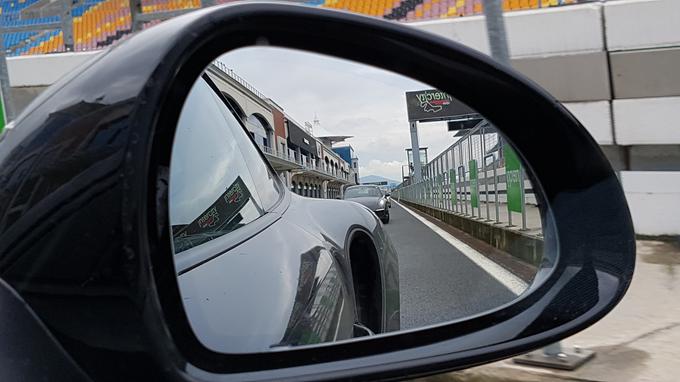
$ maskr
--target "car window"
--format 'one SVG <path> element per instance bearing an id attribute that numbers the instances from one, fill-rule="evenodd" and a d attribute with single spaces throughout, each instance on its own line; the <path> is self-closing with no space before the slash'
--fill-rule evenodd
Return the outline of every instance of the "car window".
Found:
<path id="1" fill-rule="evenodd" d="M 373 187 L 351 187 L 346 190 L 344 196 L 345 194 L 345 199 L 351 198 L 364 197 L 378 197 L 382 196 L 381 192 L 377 188 Z"/>
<path id="2" fill-rule="evenodd" d="M 199 79 L 191 90 L 180 115 L 172 153 L 170 179 L 169 207 L 175 254 L 226 234 L 260 217 L 278 200 L 279 192 L 273 179 L 260 157 L 240 125 L 219 96 L 215 93 L 204 79 Z"/>

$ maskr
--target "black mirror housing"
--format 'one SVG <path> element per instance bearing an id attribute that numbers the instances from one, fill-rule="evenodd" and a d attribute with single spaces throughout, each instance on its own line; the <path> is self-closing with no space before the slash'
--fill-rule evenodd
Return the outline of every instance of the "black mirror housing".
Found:
<path id="1" fill-rule="evenodd" d="M 599 320 L 617 304 L 630 284 L 634 267 L 635 247 L 632 223 L 620 183 L 599 147 L 577 120 L 551 96 L 519 74 L 460 44 L 391 22 L 311 7 L 258 3 L 204 9 L 161 23 L 115 46 L 47 90 L 16 119 L 16 127 L 1 137 L 0 211 L 14 223 L 0 225 L 0 276 L 16 289 L 79 366 L 89 375 L 118 373 L 117 362 L 129 364 L 128 376 L 142 369 L 144 376 L 183 380 L 364 379 L 404 378 L 463 368 L 519 354 L 556 341 L 577 332 Z M 167 212 L 167 176 L 176 122 L 190 88 L 208 64 L 224 52 L 258 44 L 292 48 L 353 60 L 402 74 L 447 91 L 455 90 L 461 100 L 482 113 L 500 129 L 538 179 L 547 202 L 544 241 L 554 263 L 522 297 L 505 306 L 478 316 L 414 331 L 271 353 L 245 354 L 220 354 L 207 349 L 194 335 L 182 307 L 172 255 Z M 93 331 L 120 326 L 119 337 L 93 336 L 71 330 L 55 318 L 56 311 L 88 325 Z M 32 195 L 33 201 L 21 206 L 21 218 L 9 216 L 24 185 L 47 180 L 51 191 Z M 61 298 L 33 299 L 30 292 L 41 288 L 47 274 L 62 281 L 69 305 Z M 114 235 L 110 240 L 80 234 L 97 222 L 96 232 Z M 109 140 L 89 139 L 97 134 L 112 134 Z M 60 162 L 65 170 L 56 175 L 54 164 Z M 77 158 L 77 164 L 63 162 L 69 158 Z M 25 163 L 31 163 L 31 171 L 23 171 Z"/>

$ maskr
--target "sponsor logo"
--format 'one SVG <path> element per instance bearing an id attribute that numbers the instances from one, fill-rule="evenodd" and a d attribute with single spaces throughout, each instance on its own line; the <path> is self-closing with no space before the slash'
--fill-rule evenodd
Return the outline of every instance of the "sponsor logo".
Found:
<path id="1" fill-rule="evenodd" d="M 198 219 L 197 223 L 199 227 L 203 229 L 207 228 L 211 228 L 215 226 L 219 221 L 219 214 L 216 208 L 217 207 L 213 207 L 207 211 L 203 216 Z"/>
<path id="2" fill-rule="evenodd" d="M 244 194 L 239 183 L 235 183 L 233 187 L 223 196 L 224 200 L 227 204 L 231 204 L 238 203 L 243 199 L 244 195 Z"/>
<path id="3" fill-rule="evenodd" d="M 435 113 L 441 111 L 444 106 L 450 105 L 453 100 L 451 96 L 443 92 L 439 91 L 433 91 L 431 92 L 425 92 L 415 95 L 419 103 L 420 108 L 422 108 L 424 112 Z"/>
<path id="4" fill-rule="evenodd" d="M 507 170 L 506 174 L 507 182 L 507 183 L 516 184 L 520 184 L 520 174 L 519 170 Z"/>

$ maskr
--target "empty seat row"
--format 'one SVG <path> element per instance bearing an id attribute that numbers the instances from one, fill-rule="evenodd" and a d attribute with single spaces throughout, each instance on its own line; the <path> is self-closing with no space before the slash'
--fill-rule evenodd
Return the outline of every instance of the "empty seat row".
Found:
<path id="1" fill-rule="evenodd" d="M 54 52 L 63 52 L 64 50 L 63 35 L 61 30 L 50 30 L 37 34 L 37 39 L 34 35 L 31 42 L 15 50 L 11 55 L 23 55 L 44 54 Z"/>
<path id="2" fill-rule="evenodd" d="M 361 0 L 326 0 L 322 2 L 317 0 L 311 0 L 307 4 L 336 9 L 399 21 L 414 21 L 440 18 L 457 17 L 477 15 L 483 13 L 482 0 L 371 0 L 367 1 Z M 506 11 L 544 8 L 584 2 L 590 2 L 594 0 L 503 0 L 502 7 Z"/>
<path id="3" fill-rule="evenodd" d="M 19 13 L 24 9 L 36 3 L 39 0 L 17 0 L 15 1 L 0 1 L 0 14 L 5 15 L 12 13 Z"/>
<path id="4" fill-rule="evenodd" d="M 475 15 L 483 13 L 482 0 L 309 0 L 308 5 L 325 7 L 353 12 L 376 17 L 400 21 L 413 21 Z M 111 43 L 131 31 L 131 17 L 128 0 L 81 0 L 72 9 L 73 24 L 74 49 L 78 51 L 98 49 Z M 22 19 L 19 11 L 35 3 L 39 0 L 0 0 L 0 24 L 5 27 L 20 26 L 36 26 L 37 30 L 43 25 L 51 30 L 35 31 L 28 34 L 7 33 L 4 47 L 8 55 L 39 54 L 64 51 L 63 36 L 61 29 L 53 26 L 61 21 L 59 15 Z M 202 5 L 200 0 L 141 0 L 142 13 L 150 13 L 198 8 Z M 503 0 L 503 10 L 508 11 L 558 6 L 592 1 L 594 0 Z M 228 3 L 234 0 L 215 0 L 216 4 Z M 144 25 L 145 28 L 157 24 L 159 20 Z"/>

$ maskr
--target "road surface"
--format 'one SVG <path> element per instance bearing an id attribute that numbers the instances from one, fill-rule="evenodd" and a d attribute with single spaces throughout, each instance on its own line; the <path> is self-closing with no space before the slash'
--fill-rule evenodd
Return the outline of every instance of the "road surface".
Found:
<path id="1" fill-rule="evenodd" d="M 516 298 L 517 288 L 508 287 L 508 283 L 491 268 L 490 272 L 469 256 L 471 251 L 479 257 L 485 257 L 465 245 L 457 247 L 468 247 L 462 251 L 449 241 L 436 232 L 432 225 L 428 225 L 407 211 L 403 206 L 393 202 L 390 212 L 391 216 L 390 223 L 383 226 L 399 256 L 401 307 L 401 329 L 407 329 L 445 322 L 483 312 L 500 306 Z M 481 262 L 487 261 L 491 262 L 485 258 Z"/>

